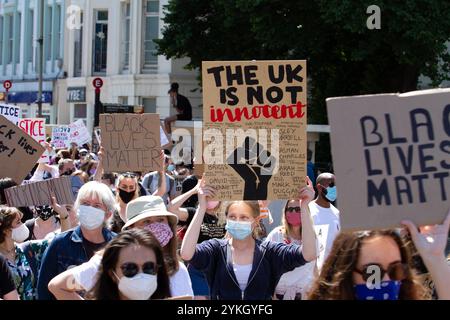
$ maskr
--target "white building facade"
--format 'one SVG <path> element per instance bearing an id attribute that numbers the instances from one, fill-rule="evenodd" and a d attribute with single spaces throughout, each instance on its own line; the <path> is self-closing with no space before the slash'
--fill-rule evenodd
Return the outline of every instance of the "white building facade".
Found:
<path id="1" fill-rule="evenodd" d="M 0 0 L 0 84 L 5 80 L 11 80 L 13 85 L 9 92 L 8 103 L 19 105 L 22 111 L 22 117 L 35 117 L 37 113 L 38 83 L 38 45 L 37 41 L 39 33 L 39 0 Z M 64 34 L 63 30 L 65 0 L 44 0 L 44 63 L 43 80 L 43 115 L 47 118 L 46 123 L 56 123 L 58 109 L 55 102 L 56 84 L 58 77 L 63 77 L 64 73 L 62 68 L 64 51 Z M 3 92 L 3 87 L 0 88 Z"/>
<path id="2" fill-rule="evenodd" d="M 161 38 L 163 25 L 163 7 L 169 0 L 66 0 L 66 21 L 64 41 L 64 69 L 67 73 L 67 78 L 59 79 L 57 83 L 58 123 L 69 123 L 82 118 L 91 130 L 94 124 L 94 109 L 95 95 L 92 80 L 99 77 L 104 81 L 101 91 L 101 102 L 144 107 L 144 112 L 160 114 L 161 119 L 175 112 L 170 106 L 168 91 L 172 82 L 178 82 L 180 86 L 180 93 L 188 97 L 193 107 L 193 118 L 201 118 L 201 94 L 198 89 L 194 94 L 191 90 L 198 88 L 197 73 L 183 69 L 187 61 L 170 59 L 156 54 L 156 46 L 153 39 Z"/>

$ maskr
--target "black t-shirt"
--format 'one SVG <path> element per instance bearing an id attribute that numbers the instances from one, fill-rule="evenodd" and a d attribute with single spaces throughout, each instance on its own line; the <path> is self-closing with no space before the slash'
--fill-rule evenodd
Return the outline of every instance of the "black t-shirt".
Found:
<path id="1" fill-rule="evenodd" d="M 218 218 L 209 214 L 205 213 L 199 236 L 198 243 L 215 238 L 219 238 L 220 239 L 224 237 L 226 232 L 225 225 L 218 225 Z M 196 209 L 191 207 L 192 208 L 186 208 L 188 212 L 188 217 L 187 221 L 180 221 L 179 225 L 183 225 L 187 228 L 191 222 L 195 214 Z"/>
<path id="2" fill-rule="evenodd" d="M 8 265 L 5 259 L 1 254 L 0 256 L 0 298 L 4 298 L 2 297 L 7 294 L 16 289 L 12 275 Z"/>
<path id="3" fill-rule="evenodd" d="M 198 181 L 197 177 L 193 175 L 192 175 L 188 177 L 182 182 L 182 189 L 181 193 L 184 194 L 189 191 L 193 189 L 197 185 Z M 197 194 L 195 194 L 190 197 L 184 202 L 183 207 L 190 207 L 195 208 L 198 204 L 198 198 Z"/>
<path id="4" fill-rule="evenodd" d="M 182 114 L 189 117 L 192 117 L 192 107 L 188 99 L 184 96 L 180 94 L 177 94 L 177 108 L 180 112 Z"/>
<path id="5" fill-rule="evenodd" d="M 83 237 L 83 245 L 86 251 L 88 258 L 89 259 L 98 251 L 102 249 L 106 244 L 106 242 L 100 243 L 99 244 L 93 243 L 89 241 Z"/>

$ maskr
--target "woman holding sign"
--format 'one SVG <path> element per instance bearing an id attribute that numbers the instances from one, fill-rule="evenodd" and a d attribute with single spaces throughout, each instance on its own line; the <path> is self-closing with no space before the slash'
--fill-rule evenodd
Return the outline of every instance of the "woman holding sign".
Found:
<path id="1" fill-rule="evenodd" d="M 308 208 L 308 203 L 314 198 L 314 191 L 310 181 L 307 177 L 307 186 L 300 190 L 299 198 L 302 202 L 302 221 L 303 247 L 294 244 L 289 245 L 267 241 L 263 242 L 255 239 L 254 231 L 259 223 L 260 215 L 258 202 L 244 201 L 232 201 L 227 207 L 225 212 L 227 219 L 226 228 L 229 235 L 224 239 L 211 239 L 197 245 L 197 241 L 207 205 L 207 198 L 213 198 L 215 194 L 214 190 L 202 183 L 199 193 L 199 207 L 184 237 L 181 249 L 182 258 L 207 275 L 212 299 L 232 299 L 267 300 L 272 299 L 277 284 L 282 274 L 316 259 L 316 240 L 311 217 Z"/>
<path id="2" fill-rule="evenodd" d="M 300 201 L 296 199 L 287 201 L 282 214 L 282 225 L 272 230 L 265 240 L 288 244 L 293 244 L 302 245 L 302 206 Z M 283 275 L 277 285 L 276 292 L 276 298 L 280 300 L 300 300 L 304 298 L 313 281 L 314 275 L 315 262 L 313 261 L 284 274 Z"/>
<path id="3" fill-rule="evenodd" d="M 411 267 L 412 263 L 407 244 L 395 230 L 374 230 L 350 233 L 341 233 L 335 240 L 331 251 L 311 292 L 310 299 L 361 300 L 412 300 L 429 298 L 429 295 Z M 439 299 L 450 300 L 450 268 L 446 261 L 444 253 L 450 226 L 450 211 L 442 225 L 423 227 L 419 232 L 417 227 L 410 221 L 403 222 L 409 231 L 412 239 L 434 282 Z"/>

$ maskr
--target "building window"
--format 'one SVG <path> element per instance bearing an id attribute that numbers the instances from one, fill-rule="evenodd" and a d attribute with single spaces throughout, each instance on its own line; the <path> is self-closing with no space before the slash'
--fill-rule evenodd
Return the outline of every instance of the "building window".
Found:
<path id="1" fill-rule="evenodd" d="M 144 57 L 143 62 L 143 69 L 149 71 L 156 71 L 157 67 L 157 54 L 156 45 L 153 39 L 158 39 L 159 35 L 159 1 L 151 0 L 145 0 L 145 8 L 144 12 L 145 16 L 144 43 L 143 53 Z"/>
<path id="2" fill-rule="evenodd" d="M 17 16 L 16 27 L 17 27 L 16 29 L 18 33 L 16 46 L 16 50 L 14 54 L 15 55 L 15 59 L 14 59 L 16 63 L 20 63 L 20 59 L 21 35 L 21 17 L 22 17 L 21 13 L 18 13 Z"/>
<path id="3" fill-rule="evenodd" d="M 51 58 L 51 45 L 52 25 L 52 7 L 48 6 L 46 6 L 46 15 L 44 18 L 45 22 L 45 26 L 44 47 L 44 52 L 45 60 L 50 60 Z"/>
<path id="4" fill-rule="evenodd" d="M 60 5 L 56 5 L 55 14 L 55 23 L 56 29 L 54 33 L 56 34 L 56 38 L 55 40 L 53 56 L 54 56 L 56 60 L 62 58 L 60 49 L 61 39 L 62 34 L 61 33 L 61 7 Z"/>
<path id="5" fill-rule="evenodd" d="M 29 63 L 33 61 L 33 31 L 34 15 L 34 11 L 30 9 L 29 15 L 29 19 L 26 23 L 27 33 L 28 39 L 27 37 L 26 43 L 29 47 L 29 49 L 26 54 L 27 54 L 26 61 L 27 62 Z M 27 67 L 25 67 L 25 70 L 27 70 Z"/>
<path id="6" fill-rule="evenodd" d="M 7 50 L 6 62 L 7 64 L 12 63 L 13 51 L 13 45 L 14 41 L 13 32 L 14 26 L 13 21 L 13 17 L 12 15 L 8 15 L 7 18 L 8 29 L 7 38 L 8 43 L 7 44 L 8 46 L 6 52 Z"/>
<path id="7" fill-rule="evenodd" d="M 129 68 L 129 64 L 130 56 L 129 54 L 130 50 L 130 24 L 131 26 L 130 13 L 131 9 L 130 8 L 130 3 L 124 3 L 123 6 L 124 24 L 123 33 L 124 31 L 123 38 L 123 70 L 128 70 Z"/>
<path id="8" fill-rule="evenodd" d="M 0 16 L 0 65 L 2 65 L 3 61 L 3 29 L 4 27 L 3 23 L 4 19 L 3 16 Z"/>
<path id="9" fill-rule="evenodd" d="M 82 57 L 83 35 L 83 14 L 84 13 L 80 12 L 80 28 L 74 30 L 74 67 L 73 71 L 74 77 L 79 77 L 81 76 L 82 66 Z"/>
<path id="10" fill-rule="evenodd" d="M 128 103 L 128 97 L 126 96 L 119 96 L 118 99 L 118 103 L 123 105 L 127 105 Z"/>
<path id="11" fill-rule="evenodd" d="M 87 105 L 85 104 L 74 104 L 74 119 L 75 121 L 79 119 L 86 119 L 87 117 Z"/>
<path id="12" fill-rule="evenodd" d="M 144 108 L 144 113 L 156 113 L 156 98 L 143 98 L 142 101 Z"/>
<path id="13" fill-rule="evenodd" d="M 94 36 L 93 71 L 95 73 L 106 73 L 107 63 L 107 51 L 108 29 L 108 11 L 102 11 L 95 11 L 95 23 Z"/>

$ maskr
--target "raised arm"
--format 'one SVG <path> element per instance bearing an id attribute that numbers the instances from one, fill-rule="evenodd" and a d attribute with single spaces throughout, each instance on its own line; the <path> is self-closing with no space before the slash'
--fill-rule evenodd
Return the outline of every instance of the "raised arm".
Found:
<path id="1" fill-rule="evenodd" d="M 411 235 L 413 241 L 434 282 L 437 294 L 440 300 L 450 300 L 450 287 L 449 283 L 450 275 L 450 267 L 447 263 L 445 255 L 445 250 L 448 238 L 450 223 L 450 209 L 445 220 L 442 225 L 428 226 L 421 228 L 420 233 L 414 223 L 410 221 L 401 221 L 408 229 Z"/>
<path id="2" fill-rule="evenodd" d="M 168 211 L 169 211 L 177 215 L 180 221 L 186 221 L 188 218 L 188 213 L 186 209 L 181 207 L 185 201 L 186 201 L 192 196 L 198 193 L 198 191 L 200 187 L 201 180 L 199 180 L 196 186 L 192 189 L 187 192 L 182 194 L 171 201 L 168 206 Z"/>
<path id="3" fill-rule="evenodd" d="M 94 173 L 93 180 L 96 181 L 101 182 L 102 177 L 104 172 L 103 165 L 104 149 L 101 145 L 98 154 L 98 161 L 95 174 Z"/>
<path id="4" fill-rule="evenodd" d="M 195 214 L 186 232 L 182 242 L 180 254 L 183 260 L 188 261 L 192 258 L 195 252 L 196 247 L 201 227 L 205 213 L 207 205 L 207 197 L 213 198 L 215 193 L 211 187 L 205 186 L 204 182 L 202 182 L 199 189 L 199 205 Z"/>
<path id="5" fill-rule="evenodd" d="M 307 186 L 302 188 L 300 192 L 299 198 L 301 203 L 301 210 L 302 232 L 302 244 L 303 242 L 302 250 L 303 256 L 306 261 L 314 261 L 317 257 L 317 250 L 316 242 L 317 244 L 316 235 L 313 226 L 313 222 L 309 208 L 308 203 L 314 199 L 314 191 L 311 180 L 306 176 Z"/>
<path id="6" fill-rule="evenodd" d="M 164 195 L 167 191 L 167 180 L 165 174 L 165 160 L 164 153 L 162 150 L 160 156 L 160 160 L 162 163 L 162 171 L 160 171 L 158 172 L 160 184 L 159 182 L 158 187 L 152 195 L 157 196 L 163 197 Z"/>
<path id="7" fill-rule="evenodd" d="M 56 201 L 56 199 L 53 195 L 51 198 L 53 210 L 57 213 L 60 219 L 61 228 L 61 232 L 68 231 L 71 227 L 70 219 L 67 218 L 69 218 L 69 214 L 65 206 L 63 206 L 59 205 Z"/>

